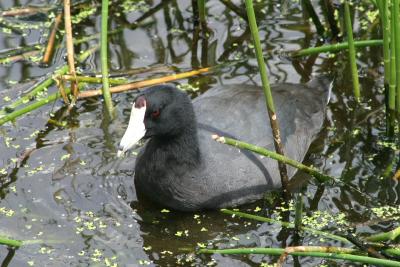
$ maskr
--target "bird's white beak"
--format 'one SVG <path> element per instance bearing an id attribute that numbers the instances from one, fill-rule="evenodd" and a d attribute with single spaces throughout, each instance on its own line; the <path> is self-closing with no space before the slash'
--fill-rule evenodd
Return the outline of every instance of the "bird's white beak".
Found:
<path id="1" fill-rule="evenodd" d="M 146 132 L 145 127 L 144 120 L 146 109 L 146 103 L 144 102 L 140 107 L 136 107 L 134 102 L 133 104 L 129 122 L 128 126 L 125 133 L 120 142 L 119 149 L 117 154 L 118 158 L 125 154 L 125 152 L 133 147 L 139 140 L 143 138 Z"/>

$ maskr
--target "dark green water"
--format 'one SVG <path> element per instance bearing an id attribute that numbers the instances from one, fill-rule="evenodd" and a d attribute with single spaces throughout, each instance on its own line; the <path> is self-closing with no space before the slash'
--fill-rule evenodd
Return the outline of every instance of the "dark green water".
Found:
<path id="1" fill-rule="evenodd" d="M 105 115 L 101 99 L 90 99 L 79 102 L 69 115 L 62 101 L 35 111 L 11 124 L 0 126 L 0 234 L 23 240 L 44 240 L 44 243 L 26 245 L 13 254 L 0 245 L 0 262 L 10 261 L 8 266 L 102 266 L 116 264 L 120 266 L 156 265 L 161 266 L 191 265 L 200 266 L 259 266 L 263 263 L 276 263 L 277 257 L 258 255 L 236 256 L 186 254 L 185 249 L 198 247 L 200 243 L 211 248 L 225 248 L 247 246 L 283 247 L 297 244 L 345 246 L 339 242 L 321 238 L 307 233 L 298 240 L 292 232 L 277 225 L 233 218 L 217 211 L 192 213 L 163 212 L 164 208 L 137 198 L 133 180 L 134 154 L 122 160 L 116 158 L 117 145 L 125 130 L 134 93 L 114 95 L 117 117 L 111 123 Z M 386 145 L 382 87 L 380 47 L 361 49 L 358 59 L 361 75 L 361 83 L 364 105 L 356 108 L 351 97 L 352 87 L 346 52 L 333 58 L 326 55 L 295 60 L 288 58 L 283 52 L 313 46 L 319 41 L 314 28 L 297 2 L 281 5 L 279 1 L 262 1 L 256 5 L 263 49 L 267 52 L 268 68 L 271 82 L 306 82 L 311 74 L 331 72 L 335 77 L 332 100 L 329 105 L 324 128 L 312 146 L 305 162 L 316 166 L 327 174 L 338 177 L 348 185 L 319 185 L 311 180 L 293 189 L 304 193 L 305 215 L 312 216 L 320 212 L 327 221 L 324 231 L 335 232 L 340 228 L 349 229 L 360 235 L 391 229 L 399 224 L 397 219 L 382 223 L 369 223 L 376 218 L 371 208 L 389 205 L 398 208 L 393 212 L 399 216 L 399 184 L 391 179 L 398 162 L 398 148 Z M 132 76 L 136 80 L 168 74 L 171 70 L 182 71 L 224 63 L 232 63 L 216 72 L 175 82 L 176 85 L 190 85 L 198 90 L 193 96 L 216 85 L 238 83 L 261 84 L 246 22 L 220 2 L 209 0 L 207 4 L 208 36 L 195 41 L 196 27 L 190 1 L 143 1 L 136 10 L 123 11 L 123 1 L 114 1 L 110 8 L 110 24 L 112 29 L 123 28 L 110 38 L 110 65 L 112 73 L 125 72 L 134 68 L 168 66 Z M 39 81 L 65 62 L 65 50 L 61 47 L 48 69 L 28 59 L 0 66 L 0 106 L 8 104 L 8 99 L 15 100 L 34 83 Z M 45 16 L 28 17 L 30 25 L 38 25 L 39 29 L 25 30 L 25 37 L 18 33 L 0 33 L 0 52 L 14 47 L 45 43 L 48 30 L 42 23 Z M 99 7 L 95 13 L 74 27 L 77 37 L 99 33 L 100 15 Z M 252 213 L 260 207 L 259 214 L 278 219 L 280 201 L 268 202 L 261 201 L 241 208 Z M 288 257 L 286 266 L 315 266 L 322 264 L 341 266 L 344 262 L 326 261 L 321 259 Z M 85 73 L 100 72 L 100 58 L 98 52 L 78 67 Z M 29 5 L 46 6 L 48 1 L 18 1 L 6 0 L 0 2 L 0 9 Z M 363 30 L 356 22 L 356 37 L 376 38 L 373 26 Z M 76 46 L 77 53 L 94 45 L 99 41 L 93 40 Z M 49 111 L 56 120 L 67 123 L 63 128 L 49 123 Z M 348 222 L 345 227 L 337 220 L 341 215 Z M 308 179 L 308 175 L 298 174 L 296 181 Z M 293 220 L 294 212 L 290 212 L 286 220 Z M 132 26 L 138 19 L 142 20 L 138 27 Z M 52 86 L 48 91 L 55 92 L 56 88 Z M 233 1 L 239 7 L 241 1 Z"/>

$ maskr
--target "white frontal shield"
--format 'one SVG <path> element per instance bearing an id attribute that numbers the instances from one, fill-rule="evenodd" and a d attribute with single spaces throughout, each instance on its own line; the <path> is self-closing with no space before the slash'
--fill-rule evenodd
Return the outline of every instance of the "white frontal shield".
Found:
<path id="1" fill-rule="evenodd" d="M 142 107 L 136 107 L 134 102 L 132 109 L 128 126 L 126 131 L 120 142 L 119 149 L 117 155 L 118 157 L 122 156 L 125 152 L 133 147 L 138 141 L 144 137 L 146 131 L 145 129 L 144 120 L 146 109 L 145 103 Z"/>

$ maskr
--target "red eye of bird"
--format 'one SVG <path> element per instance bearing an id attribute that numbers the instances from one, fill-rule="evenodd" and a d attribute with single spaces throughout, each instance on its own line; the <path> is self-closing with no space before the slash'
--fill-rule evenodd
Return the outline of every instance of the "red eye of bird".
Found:
<path id="1" fill-rule="evenodd" d="M 156 118 L 159 117 L 160 113 L 160 111 L 161 110 L 158 109 L 154 110 L 151 114 L 152 118 Z"/>

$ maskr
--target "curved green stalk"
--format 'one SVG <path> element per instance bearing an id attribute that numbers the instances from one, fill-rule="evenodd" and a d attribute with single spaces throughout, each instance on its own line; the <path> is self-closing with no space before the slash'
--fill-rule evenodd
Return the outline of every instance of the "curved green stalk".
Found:
<path id="1" fill-rule="evenodd" d="M 101 58 L 102 80 L 102 90 L 105 103 L 109 115 L 112 117 L 113 111 L 113 105 L 111 95 L 109 88 L 109 84 L 108 77 L 109 76 L 108 69 L 108 8 L 109 4 L 108 0 L 102 0 L 101 24 Z"/>
<path id="2" fill-rule="evenodd" d="M 23 245 L 23 242 L 19 240 L 10 239 L 4 236 L 0 236 L 0 244 L 1 244 L 12 247 L 17 247 L 17 248 Z"/>
<path id="3" fill-rule="evenodd" d="M 315 47 L 303 49 L 291 52 L 290 53 L 292 57 L 298 57 L 311 55 L 321 53 L 331 52 L 335 52 L 343 50 L 348 49 L 348 42 L 342 42 L 344 43 L 340 43 L 331 45 L 326 45 Z M 383 40 L 371 40 L 355 41 L 354 43 L 355 47 L 361 47 L 378 46 L 383 44 Z"/>
<path id="4" fill-rule="evenodd" d="M 0 125 L 2 125 L 7 122 L 13 120 L 22 115 L 34 110 L 47 104 L 53 102 L 59 98 L 61 93 L 57 92 L 52 94 L 45 98 L 35 102 L 20 109 L 14 111 L 2 117 L 0 117 Z M 65 93 L 68 95 L 71 91 L 69 87 L 65 89 Z"/>
<path id="5" fill-rule="evenodd" d="M 353 86 L 354 95 L 357 102 L 361 101 L 360 100 L 360 93 L 359 82 L 357 66 L 356 61 L 356 55 L 353 36 L 352 25 L 350 14 L 349 5 L 348 0 L 344 0 L 345 10 L 345 16 L 344 14 L 345 20 L 348 43 L 349 57 L 352 76 Z"/>
<path id="6" fill-rule="evenodd" d="M 374 258 L 366 256 L 355 255 L 343 253 L 312 252 L 312 251 L 303 252 L 297 251 L 286 251 L 282 248 L 238 248 L 234 249 L 200 249 L 197 253 L 205 253 L 212 254 L 216 253 L 221 254 L 263 254 L 274 255 L 278 256 L 284 253 L 295 256 L 303 256 L 323 258 L 345 260 L 353 262 L 358 262 L 367 264 L 372 265 L 389 266 L 394 267 L 400 267 L 400 262 L 390 260 Z"/>
<path id="7" fill-rule="evenodd" d="M 396 110 L 396 100 L 395 96 L 396 92 L 396 79 L 397 81 L 396 72 L 396 52 L 395 45 L 396 47 L 395 30 L 395 15 L 392 9 L 391 12 L 391 19 L 390 23 L 391 27 L 390 32 L 391 35 L 390 40 L 390 65 L 389 86 L 389 95 L 393 95 L 393 98 L 389 98 L 389 105 L 390 109 Z"/>
<path id="8" fill-rule="evenodd" d="M 392 16 L 394 28 L 394 48 L 395 52 L 396 70 L 396 108 L 397 112 L 400 112 L 400 31 L 399 10 L 399 0 L 394 0 L 392 1 L 393 5 L 392 10 L 391 10 L 394 15 L 395 16 Z"/>
<path id="9" fill-rule="evenodd" d="M 389 45 L 390 37 L 390 23 L 388 15 L 389 14 L 389 10 L 388 6 L 389 0 L 378 0 L 380 14 L 383 32 L 383 44 L 384 66 L 384 70 L 385 84 L 387 85 L 389 84 L 390 76 L 390 49 Z M 390 91 L 389 93 L 389 100 L 390 98 Z"/>
<path id="10" fill-rule="evenodd" d="M 247 11 L 248 21 L 251 31 L 254 45 L 258 64 L 261 78 L 264 91 L 267 103 L 268 109 L 275 113 L 275 108 L 271 91 L 265 62 L 262 53 L 261 44 L 257 25 L 253 5 L 251 0 L 246 0 L 245 2 Z"/>
<path id="11" fill-rule="evenodd" d="M 307 166 L 295 160 L 291 159 L 279 154 L 261 147 L 256 146 L 248 143 L 225 137 L 214 136 L 213 138 L 217 141 L 226 144 L 237 147 L 242 149 L 246 149 L 254 152 L 271 158 L 292 166 L 309 174 L 316 178 L 320 182 L 325 182 L 329 180 L 335 180 L 335 178 L 324 174 L 319 172 L 319 170 L 315 168 Z"/>
<path id="12" fill-rule="evenodd" d="M 54 81 L 53 76 L 65 75 L 68 71 L 68 65 L 65 65 L 60 68 L 54 72 L 52 76 L 40 83 L 33 89 L 28 93 L 23 96 L 9 105 L 4 107 L 0 110 L 0 118 L 4 118 L 1 116 L 4 116 L 15 110 L 17 107 L 25 103 L 30 101 L 34 96 L 41 92 L 45 90 L 49 87 L 53 85 Z M 90 55 L 99 48 L 96 46 L 88 50 L 83 53 L 80 54 L 78 58 L 78 62 L 83 62 Z"/>
<path id="13" fill-rule="evenodd" d="M 0 125 L 1 125 L 9 121 L 11 121 L 20 116 L 38 108 L 48 103 L 53 102 L 60 97 L 60 92 L 55 92 L 57 93 L 52 94 L 45 98 L 19 109 L 0 117 Z M 88 57 L 91 54 L 98 49 L 98 46 L 96 46 L 86 51 L 80 55 L 79 60 L 82 61 Z M 66 88 L 64 92 L 68 95 L 70 92 L 70 88 Z M 64 66 L 68 71 L 68 66 Z M 53 79 L 52 82 L 54 82 Z M 38 93 L 37 90 L 36 93 Z"/>
<path id="14" fill-rule="evenodd" d="M 366 240 L 373 242 L 379 242 L 391 240 L 395 240 L 399 235 L 400 237 L 400 227 L 398 227 L 393 230 L 388 232 L 386 232 L 377 234 L 367 237 Z"/>
<path id="15" fill-rule="evenodd" d="M 34 96 L 50 87 L 54 82 L 53 77 L 50 77 L 38 84 L 34 89 L 9 105 L 4 107 L 0 110 L 0 116 L 5 115 L 11 111 L 12 111 L 20 105 L 30 101 Z M 65 75 L 68 71 L 68 65 L 64 65 L 59 69 L 54 72 L 55 75 Z"/>
<path id="16" fill-rule="evenodd" d="M 252 0 L 245 0 L 246 10 L 249 24 L 252 36 L 256 54 L 259 69 L 267 107 L 270 124 L 272 131 L 274 139 L 274 146 L 277 153 L 281 155 L 284 155 L 283 147 L 280 136 L 281 136 L 279 126 L 272 95 L 268 77 L 267 71 L 262 52 L 259 34 L 254 10 Z M 287 169 L 285 164 L 279 161 L 278 166 L 281 179 L 282 188 L 285 195 L 288 196 L 288 187 L 289 179 L 287 173 Z"/>

